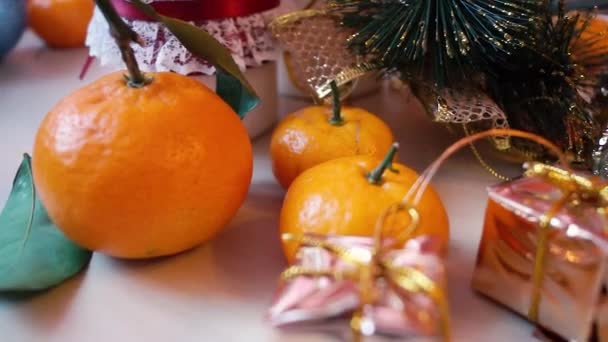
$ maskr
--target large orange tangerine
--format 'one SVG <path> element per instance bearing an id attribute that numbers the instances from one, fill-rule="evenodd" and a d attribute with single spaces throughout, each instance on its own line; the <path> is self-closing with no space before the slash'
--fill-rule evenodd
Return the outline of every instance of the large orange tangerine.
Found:
<path id="1" fill-rule="evenodd" d="M 197 81 L 172 73 L 154 73 L 152 82 L 140 88 L 128 87 L 121 71 L 104 77 L 64 97 L 45 117 L 36 136 L 33 157 L 34 180 L 41 199 L 54 222 L 75 242 L 87 248 L 119 257 L 140 258 L 170 255 L 193 247 L 211 238 L 227 224 L 245 199 L 252 174 L 252 149 L 246 130 L 233 110 L 213 92 Z"/>

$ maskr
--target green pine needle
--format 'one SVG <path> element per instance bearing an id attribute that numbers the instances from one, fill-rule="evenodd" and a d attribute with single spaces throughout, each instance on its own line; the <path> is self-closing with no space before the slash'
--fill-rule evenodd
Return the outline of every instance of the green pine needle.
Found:
<path id="1" fill-rule="evenodd" d="M 384 69 L 389 71 L 398 70 L 405 79 L 420 79 L 441 86 L 469 78 L 478 71 L 488 71 L 492 65 L 509 63 L 511 55 L 525 43 L 520 39 L 533 23 L 544 0 L 339 0 L 329 1 L 331 8 L 342 16 L 344 25 L 355 29 L 356 33 L 349 41 L 351 48 L 359 54 L 369 56 Z"/>
<path id="2" fill-rule="evenodd" d="M 608 56 L 602 51 L 595 53 L 588 51 L 584 58 L 577 58 L 572 53 L 572 47 L 576 45 L 582 32 L 593 17 L 591 13 L 565 13 L 563 1 L 557 1 L 557 13 L 550 10 L 552 3 L 548 2 L 543 16 L 537 20 L 531 33 L 534 37 L 526 47 L 513 56 L 512 62 L 508 65 L 495 65 L 492 74 L 487 76 L 487 84 L 491 95 L 505 111 L 511 127 L 539 134 L 551 140 L 565 150 L 570 152 L 580 161 L 588 161 L 591 151 L 599 133 L 595 110 L 582 95 L 581 90 L 596 88 L 599 80 L 588 72 L 598 61 L 608 66 Z"/>

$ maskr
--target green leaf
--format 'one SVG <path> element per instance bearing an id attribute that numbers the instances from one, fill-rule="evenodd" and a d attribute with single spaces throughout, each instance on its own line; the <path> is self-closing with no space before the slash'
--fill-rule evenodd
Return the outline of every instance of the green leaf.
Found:
<path id="1" fill-rule="evenodd" d="M 231 54 L 225 47 L 206 31 L 184 21 L 160 15 L 149 5 L 144 3 L 139 0 L 133 0 L 133 4 L 142 12 L 151 18 L 160 22 L 180 41 L 183 46 L 193 54 L 204 59 L 215 66 L 218 70 L 216 75 L 217 79 L 217 84 L 216 93 L 226 102 L 243 118 L 245 114 L 257 106 L 260 100 L 258 96 L 245 77 L 241 72 L 238 66 L 233 59 Z"/>
<path id="2" fill-rule="evenodd" d="M 76 274 L 87 264 L 91 256 L 91 252 L 82 249 L 70 241 L 54 226 L 42 204 L 37 197 L 32 179 L 31 158 L 26 153 L 13 183 L 13 188 L 6 204 L 0 215 L 0 292 L 30 291 L 42 290 L 56 285 Z"/>

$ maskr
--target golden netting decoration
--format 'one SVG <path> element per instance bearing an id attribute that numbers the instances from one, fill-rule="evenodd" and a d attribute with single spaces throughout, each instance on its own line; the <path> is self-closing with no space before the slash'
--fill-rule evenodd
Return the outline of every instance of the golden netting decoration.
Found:
<path id="1" fill-rule="evenodd" d="M 413 91 L 420 100 L 428 114 L 437 122 L 449 124 L 468 125 L 476 123 L 486 123 L 486 127 L 496 129 L 508 129 L 509 125 L 506 115 L 492 99 L 487 95 L 479 90 L 466 88 L 457 90 L 452 88 L 446 88 L 438 90 L 434 87 L 426 85 L 417 85 L 413 87 Z M 511 148 L 509 136 L 494 136 L 492 139 L 496 148 L 503 151 Z"/>
<path id="2" fill-rule="evenodd" d="M 353 30 L 340 26 L 339 18 L 323 9 L 309 9 L 290 13 L 276 18 L 270 25 L 270 29 L 273 34 L 280 42 L 288 53 L 286 60 L 286 64 L 290 78 L 296 87 L 307 92 L 319 102 L 328 102 L 331 91 L 330 86 L 331 81 L 336 81 L 342 97 L 348 96 L 355 86 L 358 78 L 375 69 L 372 65 L 366 63 L 349 51 L 346 45 L 347 39 L 354 34 Z"/>

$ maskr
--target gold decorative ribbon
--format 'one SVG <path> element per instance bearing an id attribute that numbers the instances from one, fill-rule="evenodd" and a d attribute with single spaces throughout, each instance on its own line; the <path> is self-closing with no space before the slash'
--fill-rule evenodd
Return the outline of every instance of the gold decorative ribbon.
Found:
<path id="1" fill-rule="evenodd" d="M 540 163 L 527 164 L 527 170 L 525 174 L 528 177 L 541 177 L 563 191 L 563 196 L 553 204 L 547 213 L 543 214 L 540 218 L 538 228 L 537 243 L 532 280 L 532 286 L 531 301 L 528 313 L 528 318 L 532 321 L 538 323 L 539 319 L 539 311 L 542 298 L 542 288 L 545 274 L 546 258 L 549 247 L 549 234 L 551 226 L 551 221 L 559 212 L 565 206 L 569 204 L 576 206 L 584 202 L 591 202 L 600 207 L 606 207 L 608 204 L 608 184 L 594 181 L 590 179 L 560 168 Z"/>
<path id="2" fill-rule="evenodd" d="M 474 143 L 470 143 L 470 148 L 473 154 L 476 158 L 481 166 L 489 173 L 493 176 L 502 181 L 507 181 L 511 180 L 511 178 L 502 174 L 489 164 L 485 159 L 477 148 Z M 468 136 L 471 134 L 467 124 L 463 124 L 463 129 L 466 136 Z"/>
<path id="3" fill-rule="evenodd" d="M 310 90 L 307 86 L 305 82 L 297 75 L 296 67 L 294 66 L 294 62 L 291 53 L 287 51 L 283 51 L 283 59 L 288 79 L 297 90 L 301 92 L 306 94 L 310 92 Z"/>
<path id="4" fill-rule="evenodd" d="M 333 79 L 328 81 L 324 84 L 316 88 L 316 96 L 320 99 L 325 99 L 325 101 L 329 101 L 329 96 L 331 93 L 331 85 L 332 81 L 335 81 L 338 87 L 344 89 L 349 89 L 349 92 L 344 95 L 349 95 L 355 89 L 357 81 L 362 77 L 377 69 L 375 64 L 363 62 L 355 66 L 347 68 L 339 72 Z"/>
<path id="5" fill-rule="evenodd" d="M 441 286 L 421 271 L 413 267 L 405 267 L 397 265 L 381 257 L 395 248 L 400 239 L 386 241 L 383 237 L 383 232 L 389 217 L 401 212 L 408 214 L 410 218 L 410 222 L 401 234 L 405 236 L 411 236 L 419 225 L 420 219 L 418 211 L 413 207 L 398 202 L 384 212 L 376 224 L 373 247 L 370 254 L 359 248 L 348 248 L 331 242 L 321 237 L 307 235 L 297 236 L 290 234 L 284 234 L 282 238 L 286 241 L 296 242 L 302 245 L 325 249 L 343 261 L 355 267 L 347 271 L 343 270 L 325 269 L 321 270 L 305 268 L 297 265 L 293 265 L 283 272 L 281 278 L 286 281 L 299 276 L 327 276 L 338 280 L 347 279 L 357 282 L 359 291 L 360 304 L 357 310 L 353 313 L 350 325 L 356 340 L 360 340 L 363 333 L 364 309 L 377 301 L 379 291 L 376 287 L 376 278 L 384 278 L 398 288 L 410 293 L 425 293 L 437 304 L 441 321 L 441 334 L 446 342 L 450 340 L 449 308 L 446 295 Z"/>

